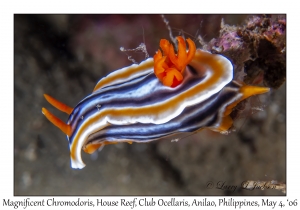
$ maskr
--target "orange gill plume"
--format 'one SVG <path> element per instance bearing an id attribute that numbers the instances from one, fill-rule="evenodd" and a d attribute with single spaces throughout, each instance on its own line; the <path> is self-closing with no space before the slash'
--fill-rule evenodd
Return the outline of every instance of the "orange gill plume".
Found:
<path id="1" fill-rule="evenodd" d="M 72 134 L 72 130 L 70 125 L 68 125 L 54 115 L 45 108 L 42 108 L 42 112 L 48 120 L 56 126 L 64 133 L 69 136 Z M 72 112 L 73 110 L 74 109 L 70 107 L 57 100 L 50 96 L 46 94 L 44 94 L 45 99 L 53 106 L 59 110 L 66 113 L 70 115 Z"/>
<path id="2" fill-rule="evenodd" d="M 190 38 L 186 39 L 189 47 L 188 53 L 186 49 L 186 44 L 184 38 L 180 36 L 176 37 L 178 44 L 178 51 L 176 56 L 173 45 L 169 41 L 165 39 L 161 39 L 160 44 L 160 48 L 162 49 L 163 53 L 159 49 L 154 56 L 154 72 L 157 77 L 165 86 L 174 87 L 178 86 L 182 82 L 183 78 L 183 74 L 186 67 L 193 58 L 196 51 L 196 47 L 194 42 Z"/>

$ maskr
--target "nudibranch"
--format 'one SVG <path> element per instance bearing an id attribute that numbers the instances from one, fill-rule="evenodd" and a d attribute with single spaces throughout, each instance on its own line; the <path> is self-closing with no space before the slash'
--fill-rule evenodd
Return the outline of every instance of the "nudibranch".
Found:
<path id="1" fill-rule="evenodd" d="M 249 86 L 239 82 L 233 81 L 233 66 L 229 60 L 221 55 L 213 54 L 196 48 L 195 43 L 190 39 L 184 40 L 181 36 L 176 38 L 178 42 L 178 49 L 176 54 L 172 44 L 163 38 L 160 42 L 160 49 L 156 53 L 153 58 L 149 58 L 139 64 L 132 65 L 113 72 L 99 81 L 96 85 L 92 93 L 82 100 L 74 109 L 45 94 L 46 100 L 55 107 L 70 115 L 66 124 L 43 107 L 42 112 L 51 122 L 65 133 L 69 142 L 71 161 L 71 167 L 80 169 L 85 166 L 81 157 L 81 150 L 91 154 L 103 145 L 124 142 L 130 143 L 134 142 L 143 143 L 152 141 L 185 132 L 193 132 L 205 128 L 220 132 L 226 132 L 234 124 L 230 114 L 233 108 L 241 101 L 251 96 L 268 92 L 269 88 L 263 87 Z M 188 50 L 185 42 L 188 42 Z"/>

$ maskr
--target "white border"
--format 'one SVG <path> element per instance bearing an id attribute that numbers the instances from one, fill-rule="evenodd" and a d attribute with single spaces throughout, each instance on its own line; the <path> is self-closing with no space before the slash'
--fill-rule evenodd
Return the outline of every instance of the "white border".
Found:
<path id="1" fill-rule="evenodd" d="M 287 13 L 287 46 L 288 51 L 287 66 L 287 140 L 287 197 L 272 197 L 269 199 L 280 201 L 292 200 L 298 197 L 300 186 L 298 179 L 299 175 L 299 151 L 300 151 L 298 134 L 299 126 L 299 85 L 300 74 L 298 61 L 299 61 L 299 20 L 298 6 L 291 1 L 265 0 L 266 1 L 254 0 L 242 2 L 238 0 L 232 1 L 179 1 L 153 1 L 147 2 L 139 0 L 131 1 L 99 1 L 59 1 L 55 0 L 49 1 L 12 1 L 2 0 L 0 4 L 1 16 L 0 21 L 1 31 L 0 35 L 1 49 L 1 72 L 0 70 L 1 86 L 1 137 L 0 139 L 2 148 L 0 162 L 1 167 L 0 192 L 0 203 L 1 209 L 12 209 L 12 207 L 2 207 L 4 199 L 22 200 L 24 197 L 13 197 L 13 132 L 14 106 L 13 101 L 14 97 L 13 86 L 13 14 L 18 13 L 125 13 L 225 13 L 229 14 L 234 13 Z M 59 200 L 76 200 L 76 197 L 60 197 Z M 247 200 L 261 200 L 261 197 L 247 197 Z M 222 197 L 209 197 L 210 200 L 216 200 Z M 37 200 L 42 199 L 42 197 L 33 197 L 32 200 Z M 108 200 L 114 200 L 117 198 L 109 197 L 104 197 Z M 243 200 L 245 197 L 234 197 L 234 199 Z M 83 197 L 82 200 L 87 200 L 87 197 Z M 125 197 L 129 200 L 134 197 Z M 170 197 L 163 197 L 167 200 Z M 166 207 L 156 207 L 162 209 Z M 120 209 L 119 208 L 109 208 L 111 209 Z M 25 209 L 32 209 L 28 207 Z"/>

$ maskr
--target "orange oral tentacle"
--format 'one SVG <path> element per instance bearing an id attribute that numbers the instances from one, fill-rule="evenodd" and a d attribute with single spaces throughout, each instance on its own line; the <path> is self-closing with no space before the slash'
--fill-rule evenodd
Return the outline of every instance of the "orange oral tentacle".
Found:
<path id="1" fill-rule="evenodd" d="M 167 86 L 173 87 L 174 86 L 174 82 L 176 78 L 177 82 L 181 82 L 183 80 L 183 76 L 182 75 L 177 69 L 171 68 L 166 71 L 166 76 L 167 77 L 163 78 L 163 84 Z"/>
<path id="2" fill-rule="evenodd" d="M 182 75 L 177 69 L 173 68 L 170 68 L 166 70 L 167 74 L 171 74 L 179 81 L 183 80 L 183 76 Z"/>
<path id="3" fill-rule="evenodd" d="M 154 73 L 165 86 L 174 87 L 178 86 L 182 82 L 183 78 L 183 74 L 186 67 L 193 58 L 196 52 L 196 47 L 194 42 L 190 39 L 186 40 L 188 44 L 189 48 L 188 54 L 186 50 L 186 45 L 185 41 L 183 37 L 180 36 L 176 38 L 178 42 L 178 51 L 176 56 L 175 52 L 174 47 L 168 40 L 162 39 L 161 38 L 160 45 L 162 52 L 159 49 L 154 56 Z M 163 56 L 162 54 L 163 51 Z"/>
<path id="4" fill-rule="evenodd" d="M 166 75 L 166 73 L 161 73 L 163 74 L 158 74 L 157 77 L 160 81 L 163 81 L 163 79 Z"/>
<path id="5" fill-rule="evenodd" d="M 73 109 L 73 108 L 70 107 L 57 100 L 50 96 L 46 94 L 44 94 L 45 99 L 52 105 L 59 110 L 66 113 L 70 115 L 72 113 Z"/>
<path id="6" fill-rule="evenodd" d="M 173 84 L 170 86 L 173 88 L 177 87 L 180 83 L 181 84 L 182 81 L 178 81 L 176 78 L 176 76 L 173 80 Z"/>
<path id="7" fill-rule="evenodd" d="M 196 52 L 196 46 L 194 42 L 190 39 L 189 38 L 185 41 L 187 41 L 189 48 L 189 50 L 187 54 L 187 64 L 191 62 Z"/>
<path id="8" fill-rule="evenodd" d="M 180 70 L 180 71 L 184 69 L 187 64 L 186 61 L 187 61 L 186 44 L 183 38 L 181 37 L 177 37 L 178 45 L 177 61 L 178 62 L 173 64 L 177 65 L 177 69 Z"/>
<path id="9" fill-rule="evenodd" d="M 175 51 L 173 45 L 170 45 L 169 60 L 170 58 L 170 60 L 173 64 L 174 66 L 175 64 L 176 68 L 178 68 L 177 63 L 177 56 L 175 55 Z"/>
<path id="10" fill-rule="evenodd" d="M 173 82 L 174 75 L 172 73 L 168 72 L 167 74 L 166 72 L 166 75 L 163 79 L 163 84 L 166 86 L 172 87 L 171 86 Z"/>
<path id="11" fill-rule="evenodd" d="M 154 61 L 158 60 L 158 59 L 162 58 L 162 54 L 160 50 L 159 49 L 153 57 Z"/>
<path id="12" fill-rule="evenodd" d="M 71 136 L 72 132 L 71 126 L 69 125 L 68 125 L 61 120 L 55 116 L 45 108 L 42 108 L 42 112 L 49 121 L 56 126 L 64 133 L 69 136 Z"/>
<path id="13" fill-rule="evenodd" d="M 165 56 L 168 56 L 170 51 L 169 45 L 170 47 L 170 42 L 169 41 L 165 39 L 161 39 L 160 44 L 160 46 L 163 51 Z"/>
<path id="14" fill-rule="evenodd" d="M 165 69 L 163 67 L 163 63 L 165 62 L 166 56 L 162 56 L 164 57 L 160 58 L 155 62 L 154 67 L 155 74 L 159 74 L 165 71 Z"/>

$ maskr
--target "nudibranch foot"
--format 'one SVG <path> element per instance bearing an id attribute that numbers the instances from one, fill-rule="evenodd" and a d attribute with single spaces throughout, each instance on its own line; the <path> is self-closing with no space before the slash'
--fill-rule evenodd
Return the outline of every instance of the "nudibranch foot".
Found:
<path id="1" fill-rule="evenodd" d="M 237 82 L 235 83 L 240 84 L 241 88 L 240 86 L 239 93 L 243 95 L 237 100 L 232 103 L 226 107 L 226 109 L 224 113 L 224 117 L 225 116 L 229 115 L 232 111 L 232 110 L 237 104 L 246 99 L 252 96 L 266 93 L 270 91 L 270 88 L 267 87 L 251 86 L 245 84 L 241 84 Z"/>
<path id="2" fill-rule="evenodd" d="M 252 96 L 262 94 L 269 92 L 270 88 L 264 87 L 250 86 L 236 81 L 232 81 L 231 83 L 238 87 L 236 91 L 236 92 L 239 96 L 234 100 L 228 104 L 223 112 L 221 120 L 219 125 L 215 127 L 211 127 L 210 129 L 214 131 L 222 133 L 229 130 L 232 126 L 233 125 L 233 121 L 230 115 L 233 109 L 237 104 L 246 99 Z"/>
<path id="3" fill-rule="evenodd" d="M 223 133 L 228 131 L 233 123 L 230 113 L 239 102 L 251 96 L 268 92 L 269 88 L 249 86 L 233 81 L 233 67 L 230 61 L 223 56 L 196 49 L 195 43 L 191 39 L 186 40 L 189 49 L 187 51 L 185 40 L 181 37 L 177 37 L 178 45 L 178 51 L 176 55 L 173 45 L 169 41 L 162 39 L 160 43 L 160 48 L 153 58 L 149 58 L 138 65 L 134 64 L 116 71 L 101 79 L 96 85 L 92 93 L 84 99 L 73 109 L 47 95 L 44 97 L 55 107 L 69 114 L 68 122 L 64 123 L 44 108 L 42 111 L 49 120 L 66 134 L 69 142 L 71 161 L 71 168 L 82 168 L 85 166 L 80 155 L 82 150 L 90 154 L 107 144 L 114 144 L 122 142 L 133 143 L 131 142 L 144 143 L 184 133 L 197 132 L 205 128 Z"/>
<path id="4" fill-rule="evenodd" d="M 91 154 L 93 153 L 100 148 L 106 146 L 104 145 L 114 144 L 121 143 L 119 142 L 113 142 L 105 141 L 101 143 L 96 143 L 86 144 L 83 148 L 84 152 L 89 153 L 87 154 Z M 132 144 L 131 140 L 130 142 L 128 142 L 126 143 Z"/>

